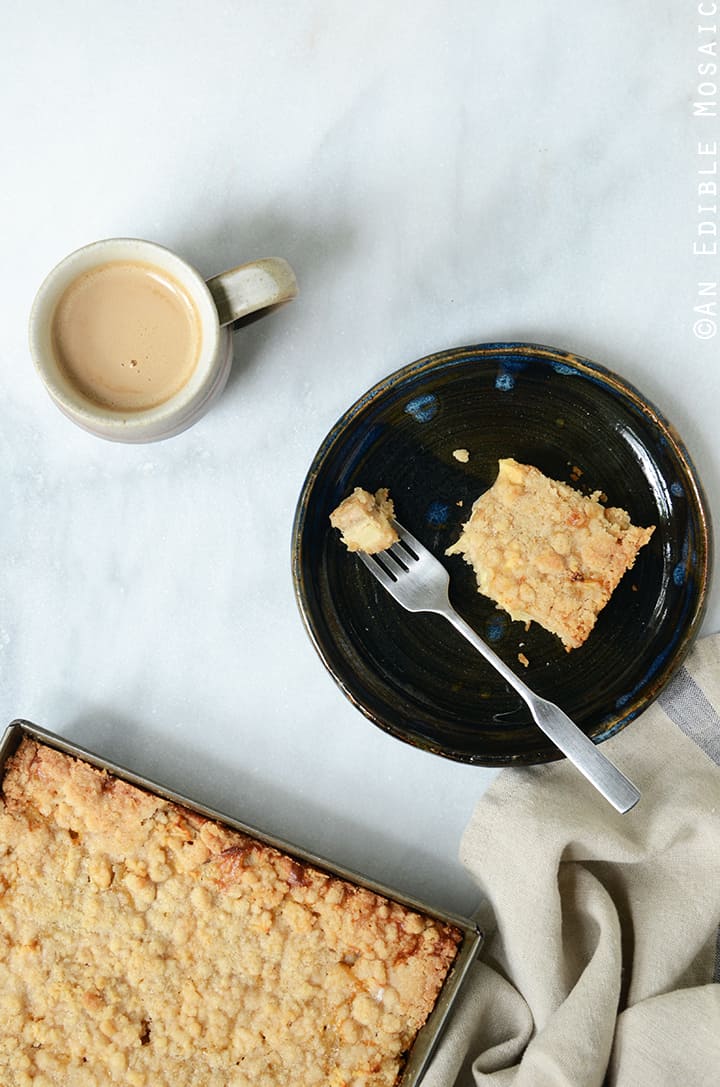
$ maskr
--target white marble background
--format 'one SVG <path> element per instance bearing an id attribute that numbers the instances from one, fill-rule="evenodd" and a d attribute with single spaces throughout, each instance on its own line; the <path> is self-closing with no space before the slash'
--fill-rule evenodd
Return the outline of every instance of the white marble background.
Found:
<path id="1" fill-rule="evenodd" d="M 719 259 L 693 255 L 699 217 L 697 143 L 720 140 L 718 120 L 693 117 L 700 43 L 716 39 L 694 0 L 518 0 L 503 4 L 482 0 L 282 0 L 107 2 L 5 0 L 0 10 L 0 88 L 2 288 L 0 292 L 0 723 L 22 715 L 200 799 L 440 906 L 469 911 L 477 893 L 455 859 L 461 830 L 492 774 L 419 753 L 374 729 L 338 692 L 307 640 L 293 598 L 289 554 L 293 509 L 309 462 L 331 424 L 366 387 L 406 362 L 447 346 L 505 339 L 545 342 L 595 358 L 634 382 L 671 417 L 698 463 L 714 508 L 720 496 L 717 418 L 720 405 L 720 337 L 702 341 L 692 333 L 697 281 L 720 281 Z M 236 370 L 220 404 L 189 433 L 158 445 L 124 448 L 87 436 L 58 414 L 33 374 L 26 343 L 26 320 L 36 286 L 55 261 L 84 242 L 115 235 L 149 237 L 178 250 L 208 275 L 245 259 L 277 253 L 293 262 L 302 288 L 297 302 L 236 334 Z M 720 603 L 715 589 L 704 629 L 719 629 Z"/>

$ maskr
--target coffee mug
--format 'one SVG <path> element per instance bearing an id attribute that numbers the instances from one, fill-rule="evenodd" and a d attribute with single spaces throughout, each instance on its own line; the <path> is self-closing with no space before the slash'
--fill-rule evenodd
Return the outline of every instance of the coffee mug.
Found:
<path id="1" fill-rule="evenodd" d="M 291 266 L 281 258 L 260 259 L 204 280 L 194 268 L 166 247 L 145 240 L 116 238 L 95 242 L 70 254 L 51 271 L 38 290 L 30 315 L 29 344 L 35 367 L 57 407 L 75 423 L 99 437 L 122 442 L 148 442 L 175 436 L 198 420 L 219 396 L 229 376 L 233 352 L 232 322 L 294 298 L 298 289 Z"/>

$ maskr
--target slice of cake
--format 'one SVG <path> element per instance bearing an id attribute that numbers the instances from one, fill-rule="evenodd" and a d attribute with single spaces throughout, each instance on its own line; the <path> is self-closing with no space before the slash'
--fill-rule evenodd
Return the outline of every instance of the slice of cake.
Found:
<path id="1" fill-rule="evenodd" d="M 601 491 L 586 497 L 565 483 L 549 479 L 537 469 L 508 458 L 499 461 L 499 474 L 493 486 L 477 499 L 459 540 L 446 551 L 448 555 L 461 554 L 476 572 L 478 590 L 508 612 L 513 620 L 535 621 L 559 637 L 568 651 L 583 644 L 625 572 L 632 567 L 639 551 L 651 537 L 655 527 L 641 528 L 633 525 L 627 512 L 618 508 L 605 508 L 599 500 Z"/>
<path id="2" fill-rule="evenodd" d="M 394 515 L 394 507 L 387 488 L 381 488 L 374 495 L 357 486 L 351 495 L 342 502 L 330 515 L 330 523 L 341 532 L 343 542 L 349 551 L 361 551 L 371 555 L 387 549 L 400 539 L 391 522 Z"/>

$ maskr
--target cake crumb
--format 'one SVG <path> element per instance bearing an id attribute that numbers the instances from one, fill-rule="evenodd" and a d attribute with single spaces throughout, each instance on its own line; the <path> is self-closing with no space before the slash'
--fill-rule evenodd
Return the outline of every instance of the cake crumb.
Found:
<path id="1" fill-rule="evenodd" d="M 454 458 L 460 462 L 465 463 L 469 462 L 470 455 L 468 450 L 464 448 L 459 448 L 454 450 L 452 454 Z"/>
<path id="2" fill-rule="evenodd" d="M 526 669 L 529 665 L 529 660 L 525 654 L 521 652 L 518 654 L 517 658 L 520 664 L 522 664 Z"/>
<path id="3" fill-rule="evenodd" d="M 349 551 L 354 552 L 358 551 L 368 554 L 376 554 L 389 548 L 399 540 L 398 534 L 391 522 L 394 517 L 394 505 L 387 488 L 380 488 L 374 495 L 357 486 L 351 495 L 344 500 L 330 515 L 331 525 L 340 531 L 342 540 Z"/>

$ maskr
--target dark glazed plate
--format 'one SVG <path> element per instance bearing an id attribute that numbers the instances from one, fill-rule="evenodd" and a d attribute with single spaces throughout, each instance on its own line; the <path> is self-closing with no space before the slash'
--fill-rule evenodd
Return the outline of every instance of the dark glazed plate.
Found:
<path id="1" fill-rule="evenodd" d="M 483 765 L 532 764 L 560 757 L 556 749 L 537 729 L 520 699 L 442 617 L 406 613 L 343 546 L 328 520 L 330 512 L 355 487 L 389 487 L 398 519 L 446 564 L 451 576 L 450 593 L 456 609 L 539 694 L 558 703 L 598 743 L 620 730 L 656 698 L 687 652 L 700 624 L 709 585 L 710 523 L 700 482 L 681 440 L 662 415 L 631 386 L 601 366 L 549 347 L 508 343 L 461 348 L 435 354 L 406 366 L 372 388 L 345 413 L 324 441 L 311 466 L 298 503 L 293 532 L 293 578 L 301 615 L 319 655 L 348 698 L 376 725 L 414 746 L 461 761 Z M 495 480 L 498 459 L 511 456 L 585 492 L 602 491 L 610 503 L 627 509 L 636 525 L 657 525 L 656 531 L 618 587 L 584 646 L 566 654 L 559 640 L 534 623 L 528 631 L 476 591 L 473 570 L 459 557 L 446 558 L 443 551 L 456 540 L 473 502 Z M 470 451 L 469 463 L 461 464 L 452 454 L 459 447 Z M 521 652 L 530 662 L 525 669 L 517 659 Z"/>

